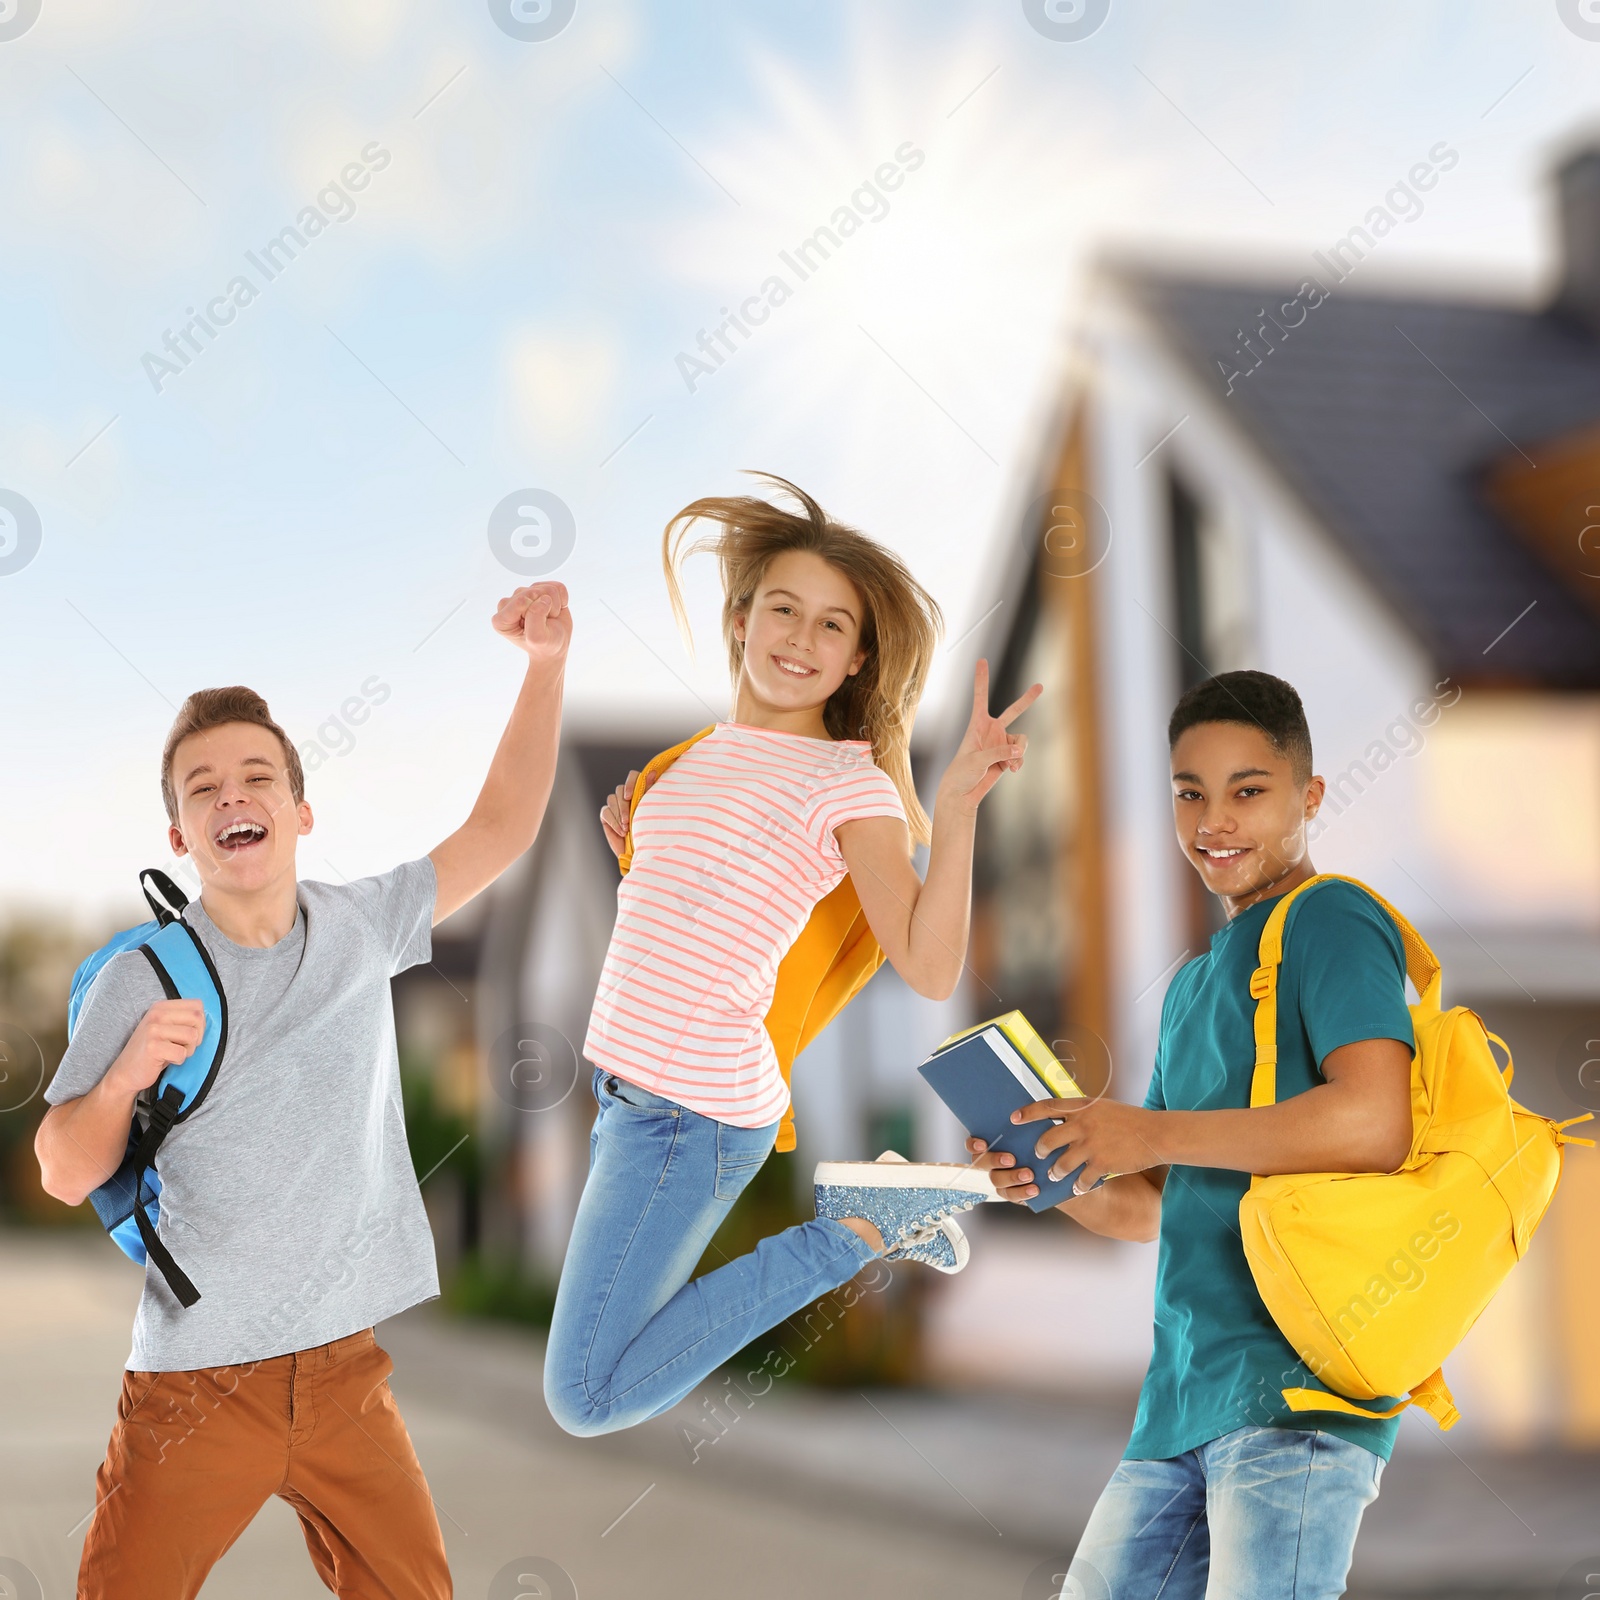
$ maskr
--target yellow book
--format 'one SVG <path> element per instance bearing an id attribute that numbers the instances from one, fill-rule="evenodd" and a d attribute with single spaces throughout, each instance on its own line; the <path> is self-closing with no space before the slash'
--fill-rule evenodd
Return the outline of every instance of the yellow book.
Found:
<path id="1" fill-rule="evenodd" d="M 997 1027 L 1045 1083 L 1056 1098 L 1083 1098 L 1082 1090 L 1020 1010 L 1014 1010 L 1001 1016 L 978 1023 L 947 1038 L 940 1047 L 942 1049 L 967 1036 L 988 1027 Z"/>

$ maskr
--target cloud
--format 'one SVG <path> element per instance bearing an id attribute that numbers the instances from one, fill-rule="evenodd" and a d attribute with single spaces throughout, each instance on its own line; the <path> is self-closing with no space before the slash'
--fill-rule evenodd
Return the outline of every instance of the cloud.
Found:
<path id="1" fill-rule="evenodd" d="M 525 450 L 545 452 L 595 444 L 609 412 L 621 366 L 621 352 L 615 335 L 603 330 L 578 332 L 523 328 L 508 336 L 503 351 L 509 425 L 514 442 Z"/>

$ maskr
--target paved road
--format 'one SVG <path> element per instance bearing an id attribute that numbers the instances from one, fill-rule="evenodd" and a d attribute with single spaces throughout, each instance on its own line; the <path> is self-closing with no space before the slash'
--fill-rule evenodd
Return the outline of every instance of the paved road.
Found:
<path id="1" fill-rule="evenodd" d="M 571 1576 L 581 1600 L 731 1596 L 807 1600 L 872 1591 L 887 1600 L 1017 1593 L 1044 1552 L 958 1520 L 944 1527 L 937 1496 L 949 1493 L 929 1472 L 929 1505 L 922 1515 L 884 1516 L 841 1495 L 794 1496 L 782 1483 L 745 1483 L 704 1459 L 694 1464 L 674 1435 L 657 1433 L 634 1452 L 611 1441 L 580 1444 L 559 1433 L 538 1400 L 538 1345 L 512 1329 L 463 1327 L 423 1308 L 378 1329 L 399 1368 L 393 1383 L 439 1507 L 458 1597 L 488 1600 L 495 1575 L 522 1556 L 553 1560 Z M 45 1600 L 71 1597 L 98 1464 L 112 1420 L 140 1276 L 98 1236 L 63 1238 L 0 1234 L 0 1430 L 0 1555 L 22 1561 L 37 1576 Z M 312 1571 L 292 1511 L 272 1500 L 207 1581 L 205 1600 L 273 1600 L 326 1593 Z"/>
<path id="2" fill-rule="evenodd" d="M 459 1597 L 508 1600 L 517 1595 L 773 1600 L 869 1595 L 876 1600 L 1043 1600 L 1050 1589 L 1027 1578 L 1070 1547 L 1128 1432 L 1128 1397 L 1072 1406 L 999 1398 L 776 1390 L 735 1413 L 722 1401 L 711 1415 L 692 1406 L 622 1436 L 575 1442 L 554 1428 L 539 1396 L 538 1342 L 516 1329 L 457 1322 L 426 1306 L 380 1326 L 379 1339 L 396 1359 L 395 1387 L 437 1502 Z M 139 1277 L 100 1236 L 0 1235 L 0 1556 L 25 1562 L 48 1600 L 70 1597 L 97 1466 L 112 1419 Z M 1408 1424 L 1362 1536 L 1351 1600 L 1431 1596 L 1507 1600 L 1554 1596 L 1557 1575 L 1600 1550 L 1600 1459 L 1575 1456 L 1495 1456 Z M 289 1508 L 271 1501 L 204 1588 L 207 1600 L 262 1600 L 321 1594 Z M 496 1587 L 496 1574 L 525 1556 L 556 1564 L 573 1583 Z"/>

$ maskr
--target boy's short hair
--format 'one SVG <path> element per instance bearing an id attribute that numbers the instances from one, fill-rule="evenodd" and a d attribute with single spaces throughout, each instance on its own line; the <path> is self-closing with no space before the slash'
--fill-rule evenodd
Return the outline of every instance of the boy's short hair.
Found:
<path id="1" fill-rule="evenodd" d="M 1199 723 L 1222 722 L 1257 727 L 1278 752 L 1289 760 L 1296 783 L 1305 784 L 1313 774 L 1313 757 L 1310 733 L 1300 696 L 1289 683 L 1268 673 L 1243 669 L 1214 676 L 1189 689 L 1178 701 L 1168 722 L 1169 752 L 1184 732 Z"/>
<path id="2" fill-rule="evenodd" d="M 237 685 L 196 691 L 186 698 L 167 736 L 163 750 L 161 780 L 162 794 L 169 820 L 176 826 L 179 819 L 177 798 L 172 782 L 172 764 L 177 747 L 186 737 L 229 723 L 248 723 L 262 727 L 276 736 L 282 747 L 293 800 L 297 804 L 304 800 L 304 772 L 298 753 L 284 731 L 272 717 L 265 699 L 248 687 Z"/>

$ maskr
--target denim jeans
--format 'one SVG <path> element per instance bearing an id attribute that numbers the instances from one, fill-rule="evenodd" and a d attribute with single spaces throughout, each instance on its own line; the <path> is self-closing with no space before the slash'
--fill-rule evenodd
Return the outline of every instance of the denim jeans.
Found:
<path id="1" fill-rule="evenodd" d="M 592 1080 L 598 1108 L 590 1142 L 590 1168 L 567 1249 L 543 1369 L 545 1397 L 556 1422 L 573 1435 L 593 1435 L 626 1428 L 668 1410 L 754 1337 L 855 1276 L 876 1256 L 868 1244 L 839 1222 L 818 1218 L 762 1240 L 754 1251 L 689 1281 L 713 1234 L 774 1146 L 778 1123 L 751 1130 L 721 1123 L 597 1069 Z"/>
<path id="2" fill-rule="evenodd" d="M 1096 1505 L 1073 1560 L 1063 1595 L 1075 1600 L 1332 1600 L 1343 1594 L 1362 1512 L 1377 1496 L 1384 1459 L 1327 1431 L 1244 1426 L 1172 1459 L 1120 1461 Z"/>

